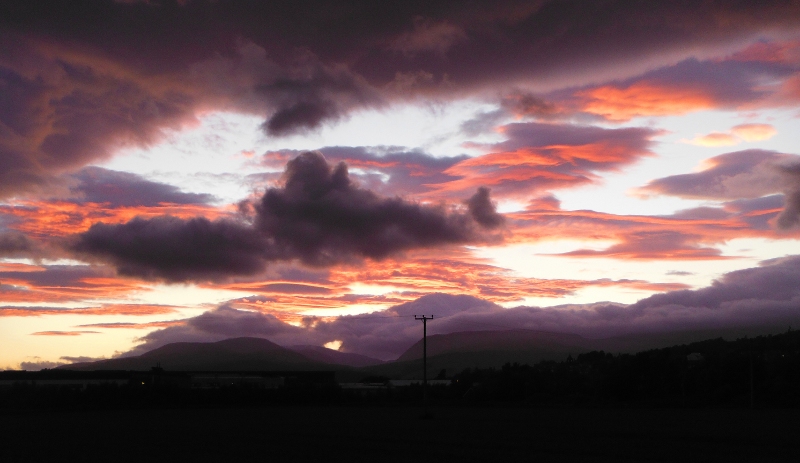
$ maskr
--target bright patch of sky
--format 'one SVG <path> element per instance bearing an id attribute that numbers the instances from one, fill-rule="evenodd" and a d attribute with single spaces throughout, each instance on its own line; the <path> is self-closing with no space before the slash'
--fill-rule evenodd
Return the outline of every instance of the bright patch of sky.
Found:
<path id="1" fill-rule="evenodd" d="M 679 116 L 663 117 L 656 119 L 636 119 L 626 124 L 631 127 L 646 126 L 665 131 L 663 135 L 654 138 L 655 143 L 652 149 L 656 155 L 642 159 L 633 165 L 625 167 L 618 172 L 604 173 L 602 182 L 584 187 L 556 192 L 562 208 L 569 210 L 591 210 L 622 215 L 668 215 L 677 211 L 715 203 L 705 201 L 684 199 L 662 195 L 643 198 L 636 193 L 636 189 L 655 179 L 697 171 L 704 160 L 725 153 L 749 149 L 773 150 L 785 153 L 799 154 L 797 129 L 798 119 L 794 111 L 773 111 L 756 114 L 730 111 L 699 111 Z M 713 132 L 728 132 L 734 126 L 755 123 L 772 125 L 778 133 L 769 139 L 749 142 L 742 139 L 737 145 L 711 147 L 694 145 L 686 141 Z"/>
<path id="2" fill-rule="evenodd" d="M 174 185 L 187 192 L 208 193 L 214 195 L 222 204 L 237 202 L 263 186 L 247 178 L 248 175 L 270 171 L 258 163 L 259 156 L 265 152 L 279 150 L 312 150 L 330 146 L 395 146 L 420 149 L 435 156 L 476 155 L 481 153 L 461 145 L 466 139 L 460 128 L 462 123 L 494 107 L 477 101 L 468 100 L 424 105 L 399 105 L 381 110 L 368 110 L 357 112 L 345 120 L 325 127 L 318 131 L 286 137 L 274 138 L 267 137 L 260 128 L 263 118 L 250 115 L 218 112 L 201 116 L 199 125 L 177 132 L 170 133 L 162 143 L 148 147 L 123 150 L 112 159 L 99 165 L 105 168 L 138 174 L 152 180 Z M 484 143 L 502 141 L 501 134 L 491 132 L 469 137 L 469 141 Z"/>

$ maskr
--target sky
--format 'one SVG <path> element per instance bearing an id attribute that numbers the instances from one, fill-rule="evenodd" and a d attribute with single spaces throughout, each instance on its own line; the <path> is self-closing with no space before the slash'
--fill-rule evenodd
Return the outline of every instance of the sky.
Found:
<path id="1" fill-rule="evenodd" d="M 88 0 L 77 2 L 8 0 L 0 4 L 0 369 L 40 369 L 75 362 L 137 354 L 175 341 L 211 341 L 240 336 L 259 336 L 285 346 L 313 344 L 388 360 L 398 356 L 422 334 L 412 315 L 432 315 L 431 334 L 473 330 L 525 329 L 572 333 L 592 338 L 722 330 L 747 335 L 786 331 L 800 320 L 800 1 L 537 0 L 376 2 L 372 1 Z"/>

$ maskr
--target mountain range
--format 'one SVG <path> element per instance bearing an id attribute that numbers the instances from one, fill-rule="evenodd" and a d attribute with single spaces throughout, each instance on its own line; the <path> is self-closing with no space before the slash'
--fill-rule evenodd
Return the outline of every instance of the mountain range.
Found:
<path id="1" fill-rule="evenodd" d="M 168 344 L 138 356 L 118 358 L 66 365 L 58 368 L 74 370 L 147 370 L 159 364 L 164 370 L 181 371 L 336 370 L 359 370 L 365 375 L 377 375 L 402 378 L 421 377 L 422 340 L 413 345 L 394 362 L 386 362 L 361 355 L 341 352 L 323 347 L 306 345 L 283 347 L 263 338 L 242 337 L 213 342 L 180 342 Z M 480 331 L 433 335 L 428 338 L 428 370 L 456 372 L 463 368 L 499 366 L 507 362 L 535 363 L 541 360 L 563 360 L 568 355 L 587 351 L 584 338 L 576 335 L 517 330 L 513 331 Z"/>

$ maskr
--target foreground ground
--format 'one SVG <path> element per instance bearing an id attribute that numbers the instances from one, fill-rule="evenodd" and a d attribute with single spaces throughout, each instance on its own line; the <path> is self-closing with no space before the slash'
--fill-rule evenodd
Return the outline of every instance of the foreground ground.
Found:
<path id="1" fill-rule="evenodd" d="M 420 419 L 421 409 L 394 407 L 285 407 L 240 409 L 146 410 L 123 411 L 17 412 L 0 415 L 0 461 L 177 461 L 435 461 L 638 462 L 709 462 L 800 461 L 800 450 L 797 439 L 800 428 L 800 410 L 668 410 L 548 409 L 497 407 L 467 407 L 433 408 L 433 419 Z"/>

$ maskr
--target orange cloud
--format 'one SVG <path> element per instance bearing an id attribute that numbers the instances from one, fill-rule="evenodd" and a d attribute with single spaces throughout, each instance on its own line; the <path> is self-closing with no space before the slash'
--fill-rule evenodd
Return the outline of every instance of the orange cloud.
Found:
<path id="1" fill-rule="evenodd" d="M 85 334 L 100 334 L 96 331 L 43 331 L 31 333 L 31 335 L 44 336 L 79 336 Z"/>
<path id="2" fill-rule="evenodd" d="M 645 154 L 611 142 L 599 142 L 582 145 L 554 145 L 537 148 L 524 147 L 513 151 L 492 153 L 463 161 L 445 170 L 445 174 L 461 178 L 445 183 L 429 185 L 436 193 L 469 191 L 482 186 L 492 187 L 494 192 L 502 193 L 520 189 L 520 194 L 528 195 L 532 192 L 572 187 L 592 182 L 600 178 L 591 171 L 601 164 L 620 164 L 630 162 Z"/>
<path id="3" fill-rule="evenodd" d="M 15 272 L 1 272 L 0 297 L 4 302 L 19 302 L 39 304 L 44 303 L 54 303 L 124 297 L 134 293 L 149 289 L 138 281 L 114 277 L 112 272 L 108 269 L 86 266 L 63 266 L 61 267 L 48 267 L 41 271 Z"/>
<path id="4" fill-rule="evenodd" d="M 678 115 L 700 110 L 714 108 L 714 101 L 704 90 L 693 88 L 662 85 L 645 82 L 637 82 L 625 88 L 620 88 L 613 86 L 604 86 L 577 93 L 578 97 L 583 99 L 581 109 L 585 112 L 598 115 L 612 121 L 623 122 L 638 117 Z"/>
<path id="5" fill-rule="evenodd" d="M 78 325 L 78 327 L 85 328 L 93 327 L 94 328 L 119 329 L 139 329 L 162 328 L 185 325 L 187 321 L 183 320 L 173 320 L 169 321 L 161 321 L 141 323 L 120 322 L 88 324 Z"/>
<path id="6" fill-rule="evenodd" d="M 30 236 L 44 238 L 64 236 L 84 232 L 97 222 L 114 223 L 125 223 L 136 217 L 153 217 L 168 215 L 184 218 L 203 216 L 211 220 L 231 213 L 225 210 L 203 205 L 182 205 L 165 203 L 157 207 L 127 207 L 111 208 L 101 203 L 88 203 L 80 204 L 62 201 L 23 201 L 12 205 L 0 206 L 0 213 L 9 217 L 13 222 L 9 224 L 9 228 L 22 232 Z"/>
<path id="7" fill-rule="evenodd" d="M 178 307 L 174 306 L 142 304 L 109 304 L 101 306 L 77 308 L 41 307 L 20 307 L 10 306 L 0 307 L 0 317 L 27 317 L 49 315 L 76 315 L 141 316 L 158 315 L 174 313 Z"/>
<path id="8" fill-rule="evenodd" d="M 495 266 L 470 256 L 469 251 L 453 249 L 442 253 L 421 251 L 403 260 L 370 261 L 358 266 L 342 266 L 329 269 L 331 293 L 309 293 L 300 287 L 296 293 L 282 292 L 278 293 L 260 290 L 272 283 L 238 284 L 225 285 L 225 289 L 251 290 L 254 295 L 228 302 L 231 307 L 256 311 L 272 315 L 286 323 L 301 324 L 309 323 L 307 318 L 300 313 L 311 310 L 318 312 L 328 310 L 337 315 L 343 307 L 359 306 L 362 311 L 371 306 L 378 311 L 388 306 L 412 301 L 426 294 L 436 293 L 467 294 L 500 303 L 516 302 L 526 297 L 565 297 L 587 287 L 620 287 L 651 291 L 666 291 L 687 288 L 684 284 L 651 282 L 640 280 L 618 280 L 606 279 L 590 280 L 544 279 L 520 277 L 510 270 Z M 355 282 L 364 287 L 386 291 L 379 294 L 358 294 L 356 289 L 349 287 Z"/>
<path id="9" fill-rule="evenodd" d="M 761 207 L 755 199 L 753 204 L 747 207 L 734 201 L 717 208 L 706 207 L 682 211 L 670 216 L 652 216 L 618 215 L 589 211 L 566 211 L 547 208 L 507 214 L 514 226 L 514 232 L 510 240 L 522 243 L 562 239 L 585 241 L 616 241 L 615 245 L 603 250 L 580 249 L 563 255 L 567 257 L 609 257 L 622 259 L 669 260 L 712 260 L 728 258 L 720 253 L 714 246 L 736 238 L 757 237 L 772 238 L 785 237 L 785 231 L 779 233 L 770 223 L 774 222 L 781 210 L 766 202 Z"/>
<path id="10" fill-rule="evenodd" d="M 463 195 L 479 186 L 491 186 L 493 195 L 511 197 L 527 200 L 534 194 L 560 188 L 568 188 L 597 181 L 601 172 L 614 171 L 643 157 L 652 155 L 650 148 L 653 138 L 660 135 L 661 131 L 645 128 L 629 128 L 609 129 L 571 124 L 513 123 L 502 126 L 501 131 L 508 139 L 489 147 L 494 151 L 481 156 L 460 160 L 443 171 L 446 177 L 443 181 L 425 184 L 432 190 L 431 196 L 457 193 Z"/>

